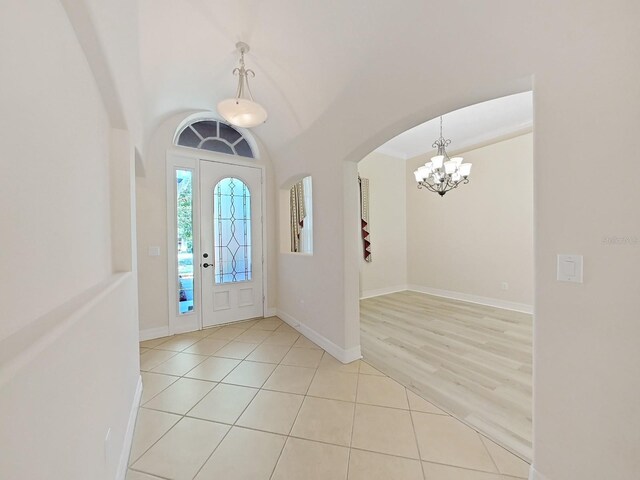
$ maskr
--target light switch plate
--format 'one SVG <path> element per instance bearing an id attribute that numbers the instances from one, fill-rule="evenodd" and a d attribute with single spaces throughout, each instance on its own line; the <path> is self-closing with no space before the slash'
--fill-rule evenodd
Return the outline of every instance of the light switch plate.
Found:
<path id="1" fill-rule="evenodd" d="M 152 246 L 148 247 L 148 256 L 160 256 L 160 247 L 158 246 Z"/>
<path id="2" fill-rule="evenodd" d="M 567 254 L 558 254 L 557 259 L 557 280 L 561 281 L 579 283 L 583 283 L 583 255 Z"/>

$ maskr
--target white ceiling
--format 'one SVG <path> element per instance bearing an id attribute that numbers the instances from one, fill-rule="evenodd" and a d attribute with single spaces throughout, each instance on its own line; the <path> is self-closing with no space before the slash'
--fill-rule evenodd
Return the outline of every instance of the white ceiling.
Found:
<path id="1" fill-rule="evenodd" d="M 236 79 L 231 73 L 238 60 L 234 45 L 240 39 L 252 46 L 245 63 L 257 74 L 251 85 L 254 96 L 269 112 L 268 122 L 252 130 L 277 162 L 282 162 L 286 150 L 291 149 L 291 162 L 315 155 L 336 156 L 352 150 L 369 137 L 372 143 L 358 148 L 375 149 L 374 137 L 387 138 L 442 111 L 447 111 L 482 100 L 524 90 L 521 85 L 530 83 L 530 60 L 528 56 L 530 3 L 507 0 L 484 0 L 480 2 L 441 0 L 405 0 L 398 2 L 383 0 L 328 0 L 313 2 L 294 0 L 238 0 L 231 2 L 208 0 L 140 0 L 140 64 L 143 86 L 147 137 L 168 117 L 179 112 L 214 110 L 217 102 L 235 94 Z M 315 141 L 324 136 L 333 138 L 320 152 Z M 466 135 L 447 130 L 455 142 Z M 465 35 L 449 35 L 454 28 Z M 296 149 L 310 147 L 311 153 Z"/>
<path id="2" fill-rule="evenodd" d="M 529 91 L 495 99 L 473 105 L 443 115 L 443 138 L 453 140 L 448 150 L 459 150 L 478 145 L 505 136 L 530 129 L 533 123 L 533 117 L 532 92 Z M 374 151 L 404 159 L 411 158 L 434 150 L 432 144 L 439 137 L 440 119 L 437 117 L 408 130 L 393 138 L 379 147 Z"/>

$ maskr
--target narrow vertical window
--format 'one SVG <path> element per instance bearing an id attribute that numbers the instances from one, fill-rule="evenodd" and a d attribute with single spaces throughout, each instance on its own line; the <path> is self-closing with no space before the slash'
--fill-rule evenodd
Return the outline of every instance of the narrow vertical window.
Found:
<path id="1" fill-rule="evenodd" d="M 176 200 L 177 210 L 177 250 L 178 294 L 179 314 L 184 314 L 193 311 L 194 307 L 193 231 L 193 206 L 192 171 L 188 170 L 176 170 L 176 188 L 177 196 Z"/>
<path id="2" fill-rule="evenodd" d="M 214 220 L 215 274 L 215 283 L 218 284 L 248 281 L 252 278 L 251 249 L 251 202 L 250 193 L 247 185 L 237 178 L 229 177 L 223 179 L 215 186 L 213 194 L 214 208 Z"/>

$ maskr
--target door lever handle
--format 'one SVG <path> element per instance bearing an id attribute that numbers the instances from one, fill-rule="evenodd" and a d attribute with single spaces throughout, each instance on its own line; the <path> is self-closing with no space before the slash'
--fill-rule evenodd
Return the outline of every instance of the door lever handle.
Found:
<path id="1" fill-rule="evenodd" d="M 202 265 L 204 268 L 213 267 L 213 264 L 205 263 L 202 264 Z"/>

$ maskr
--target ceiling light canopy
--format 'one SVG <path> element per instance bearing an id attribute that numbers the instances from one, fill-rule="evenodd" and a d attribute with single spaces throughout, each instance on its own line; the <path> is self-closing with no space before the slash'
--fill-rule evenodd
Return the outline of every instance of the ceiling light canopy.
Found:
<path id="1" fill-rule="evenodd" d="M 457 187 L 461 184 L 468 184 L 472 163 L 462 163 L 464 158 L 460 157 L 449 158 L 445 148 L 451 144 L 450 138 L 445 140 L 442 134 L 442 115 L 440 118 L 440 137 L 433 143 L 432 147 L 437 148 L 437 155 L 431 158 L 431 161 L 418 168 L 414 173 L 419 189 L 423 188 L 443 196 L 449 191 Z"/>
<path id="2" fill-rule="evenodd" d="M 249 128 L 259 125 L 265 122 L 267 118 L 267 112 L 260 104 L 254 101 L 249 85 L 249 77 L 254 78 L 256 73 L 253 70 L 245 68 L 244 55 L 250 49 L 249 45 L 243 42 L 237 42 L 236 48 L 240 54 L 239 66 L 233 70 L 233 74 L 238 76 L 238 85 L 235 98 L 225 99 L 218 103 L 217 108 L 218 113 L 228 122 L 233 125 L 238 127 Z"/>

